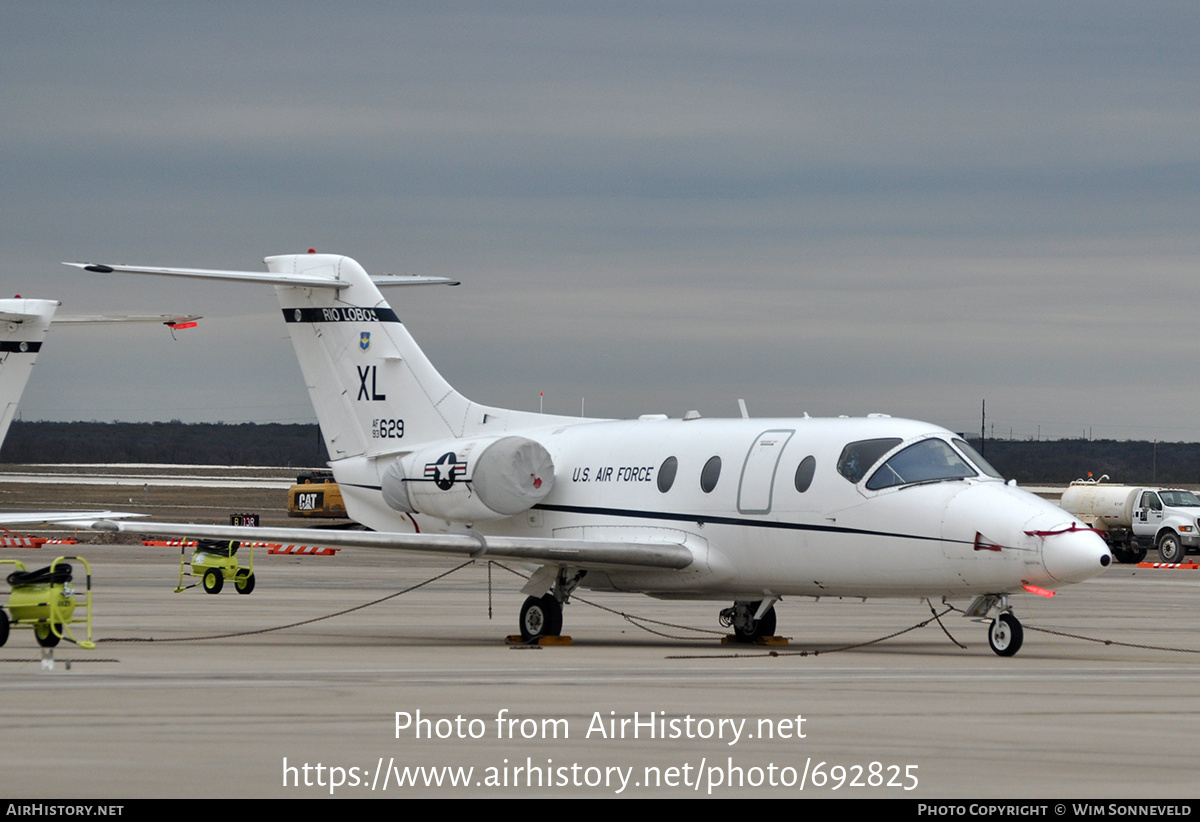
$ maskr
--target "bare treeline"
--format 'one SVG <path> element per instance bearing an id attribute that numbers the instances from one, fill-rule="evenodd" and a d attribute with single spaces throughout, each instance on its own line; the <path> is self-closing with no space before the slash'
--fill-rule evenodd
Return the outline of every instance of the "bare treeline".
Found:
<path id="1" fill-rule="evenodd" d="M 323 466 L 328 459 L 316 424 L 185 424 L 179 421 L 147 423 L 99 422 L 36 422 L 14 421 L 0 451 L 0 463 L 156 463 L 266 466 Z"/>
<path id="2" fill-rule="evenodd" d="M 310 467 L 325 465 L 327 456 L 316 424 L 185 424 L 178 421 L 149 423 L 51 422 L 14 422 L 0 452 L 0 463 L 148 463 Z M 980 449 L 1003 476 L 1024 483 L 1066 483 L 1092 473 L 1097 478 L 1105 474 L 1120 483 L 1200 484 L 1200 443 L 1155 443 L 1144 441 L 1086 440 L 1020 441 L 971 439 L 973 447 Z"/>

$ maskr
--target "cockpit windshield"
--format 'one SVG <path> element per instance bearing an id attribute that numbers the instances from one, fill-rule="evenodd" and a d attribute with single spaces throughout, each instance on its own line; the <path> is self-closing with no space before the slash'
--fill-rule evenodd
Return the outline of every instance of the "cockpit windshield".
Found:
<path id="1" fill-rule="evenodd" d="M 896 453 L 875 471 L 866 484 L 867 489 L 878 490 L 913 483 L 958 479 L 977 476 L 977 472 L 945 441 L 931 437 L 916 443 Z"/>
<path id="2" fill-rule="evenodd" d="M 1200 507 L 1200 499 L 1196 495 L 1189 491 L 1177 490 L 1165 490 L 1157 492 L 1165 505 L 1175 507 Z"/>

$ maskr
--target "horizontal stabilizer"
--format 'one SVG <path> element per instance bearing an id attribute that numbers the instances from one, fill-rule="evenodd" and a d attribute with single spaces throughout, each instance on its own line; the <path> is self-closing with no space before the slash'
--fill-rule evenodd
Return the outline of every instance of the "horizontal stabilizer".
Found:
<path id="1" fill-rule="evenodd" d="M 454 286 L 461 285 L 460 281 L 442 277 L 417 275 L 388 275 L 369 275 L 372 283 L 379 287 L 414 285 L 443 285 Z"/>
<path id="2" fill-rule="evenodd" d="M 349 287 L 350 283 L 335 276 L 323 276 L 319 274 L 288 272 L 262 272 L 135 266 L 117 264 L 111 265 L 77 262 L 63 264 L 90 272 L 105 273 L 117 272 L 185 277 L 298 287 L 323 288 L 340 290 Z M 371 278 L 376 285 L 390 286 L 401 285 L 430 285 L 434 284 L 459 285 L 457 281 L 443 277 L 376 275 Z"/>
<path id="3" fill-rule="evenodd" d="M 142 514 L 108 511 L 99 511 L 17 512 L 0 513 L 0 526 L 50 524 L 55 524 L 86 528 L 94 528 L 99 521 L 110 522 L 115 519 L 138 518 L 146 516 Z"/>
<path id="4" fill-rule="evenodd" d="M 52 322 L 56 324 L 64 323 L 71 324 L 106 324 L 129 323 L 156 323 L 174 326 L 186 323 L 194 323 L 201 318 L 201 315 L 178 315 L 162 314 L 152 315 L 77 315 L 55 316 Z"/>
<path id="5" fill-rule="evenodd" d="M 0 321 L 17 324 L 28 322 L 38 318 L 47 316 L 47 312 L 44 308 L 42 311 L 21 311 L 8 308 L 0 311 Z M 19 299 L 0 301 L 6 304 L 17 304 L 26 302 Z M 49 301 L 37 301 L 52 306 L 58 306 L 61 303 Z"/>
<path id="6" fill-rule="evenodd" d="M 620 542 L 548 538 L 485 536 L 477 534 L 443 534 L 337 531 L 294 528 L 247 527 L 177 523 L 151 523 L 97 522 L 90 526 L 95 530 L 161 534 L 171 536 L 213 539 L 294 543 L 333 547 L 366 547 L 467 557 L 540 562 L 582 568 L 660 568 L 677 570 L 688 567 L 693 561 L 692 552 L 680 543 L 641 541 Z"/>

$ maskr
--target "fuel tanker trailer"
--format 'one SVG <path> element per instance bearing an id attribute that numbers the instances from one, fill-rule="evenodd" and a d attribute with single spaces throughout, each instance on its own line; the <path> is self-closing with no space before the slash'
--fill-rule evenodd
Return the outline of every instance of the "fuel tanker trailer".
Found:
<path id="1" fill-rule="evenodd" d="M 1060 506 L 1100 532 L 1117 560 L 1124 563 L 1136 563 L 1142 561 L 1150 547 L 1156 547 L 1162 561 L 1168 563 L 1183 563 L 1189 551 L 1200 551 L 1200 499 L 1191 491 L 1183 489 L 1123 485 L 1104 482 L 1104 476 L 1100 481 L 1084 480 L 1073 482 L 1062 496 Z"/>

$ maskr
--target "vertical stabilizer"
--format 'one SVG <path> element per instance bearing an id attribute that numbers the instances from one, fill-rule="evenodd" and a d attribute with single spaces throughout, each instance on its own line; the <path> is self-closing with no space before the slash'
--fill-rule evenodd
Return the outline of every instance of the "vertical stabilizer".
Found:
<path id="1" fill-rule="evenodd" d="M 269 271 L 290 276 L 318 277 L 342 284 L 340 288 L 276 286 L 281 307 L 332 460 L 408 450 L 414 444 L 463 436 L 471 404 L 446 382 L 425 356 L 363 268 L 349 257 L 322 254 L 278 255 L 266 258 Z"/>
<path id="2" fill-rule="evenodd" d="M 331 460 L 401 454 L 427 443 L 466 437 L 503 434 L 516 427 L 559 424 L 568 418 L 495 408 L 472 403 L 454 390 L 429 362 L 376 285 L 457 284 L 441 277 L 373 277 L 348 256 L 310 253 L 266 257 L 267 273 L 258 272 L 97 264 L 78 262 L 66 265 L 97 273 L 118 272 L 271 284 L 276 290 Z"/>
<path id="3" fill-rule="evenodd" d="M 59 304 L 56 300 L 15 299 L 0 299 L 0 444 L 4 439 L 16 412 L 17 406 L 31 373 L 54 313 Z"/>

